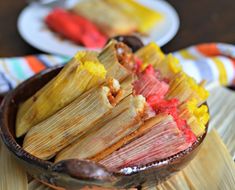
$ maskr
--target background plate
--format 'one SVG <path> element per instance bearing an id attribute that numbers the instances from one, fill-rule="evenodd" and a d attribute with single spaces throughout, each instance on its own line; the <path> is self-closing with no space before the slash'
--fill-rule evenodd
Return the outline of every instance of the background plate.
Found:
<path id="1" fill-rule="evenodd" d="M 44 23 L 43 18 L 50 12 L 50 8 L 33 5 L 29 5 L 22 11 L 18 19 L 18 30 L 23 39 L 28 43 L 34 47 L 40 50 L 48 53 L 66 55 L 73 56 L 76 52 L 80 50 L 84 50 L 85 48 L 74 43 L 68 40 L 62 39 L 54 33 L 50 31 Z M 169 4 L 165 1 L 161 0 L 137 0 L 138 2 L 155 10 L 163 14 L 165 19 L 160 23 L 157 24 L 148 37 L 141 38 L 145 44 L 154 41 L 160 46 L 162 46 L 171 40 L 176 34 L 179 28 L 179 18 L 174 8 Z M 68 7 L 72 6 L 76 2 L 80 0 L 69 0 L 67 6 Z"/>

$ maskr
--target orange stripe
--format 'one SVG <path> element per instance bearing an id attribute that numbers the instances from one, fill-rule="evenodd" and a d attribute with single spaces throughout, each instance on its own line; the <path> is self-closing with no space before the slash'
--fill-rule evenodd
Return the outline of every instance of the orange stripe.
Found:
<path id="1" fill-rule="evenodd" d="M 233 58 L 229 57 L 229 58 L 233 64 L 235 70 L 235 58 Z"/>
<path id="2" fill-rule="evenodd" d="M 216 43 L 204 43 L 206 44 L 201 44 L 196 46 L 197 50 L 201 53 L 206 56 L 216 56 L 221 54 L 221 53 L 217 47 Z"/>
<path id="3" fill-rule="evenodd" d="M 33 56 L 29 56 L 25 57 L 25 58 L 29 65 L 32 70 L 36 73 L 37 73 L 45 69 L 46 68 L 44 64 L 35 57 Z"/>

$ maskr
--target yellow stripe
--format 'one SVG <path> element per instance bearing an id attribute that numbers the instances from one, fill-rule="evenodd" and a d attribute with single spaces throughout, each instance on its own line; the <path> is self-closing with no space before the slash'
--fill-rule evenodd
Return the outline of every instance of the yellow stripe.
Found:
<path id="1" fill-rule="evenodd" d="M 196 60 L 196 57 L 189 52 L 190 51 L 184 50 L 179 51 L 180 55 L 184 58 L 187 59 Z"/>
<path id="2" fill-rule="evenodd" d="M 218 58 L 215 57 L 211 59 L 215 62 L 215 63 L 218 69 L 219 73 L 219 80 L 222 85 L 226 85 L 228 81 L 227 79 L 227 75 L 226 70 L 224 66 L 222 61 Z"/>

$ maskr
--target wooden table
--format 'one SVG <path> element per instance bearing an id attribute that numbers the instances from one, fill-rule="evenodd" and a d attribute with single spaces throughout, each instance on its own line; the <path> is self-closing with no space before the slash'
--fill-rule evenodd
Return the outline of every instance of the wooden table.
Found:
<path id="1" fill-rule="evenodd" d="M 175 7 L 179 14 L 181 22 L 180 30 L 174 39 L 162 48 L 166 52 L 168 52 L 183 48 L 193 44 L 204 42 L 225 42 L 235 44 L 235 1 L 233 0 L 167 0 Z M 20 12 L 26 5 L 26 0 L 0 0 L 0 24 L 1 22 L 0 31 L 0 57 L 13 56 L 18 56 L 30 54 L 40 53 L 40 51 L 32 47 L 25 42 L 23 40 L 18 33 L 16 26 L 17 22 L 17 18 Z"/>

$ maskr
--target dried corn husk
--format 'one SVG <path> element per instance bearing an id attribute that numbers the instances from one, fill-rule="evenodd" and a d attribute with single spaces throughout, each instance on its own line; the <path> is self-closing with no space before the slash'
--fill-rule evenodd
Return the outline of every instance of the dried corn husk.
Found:
<path id="1" fill-rule="evenodd" d="M 131 57 L 133 55 L 130 49 L 124 44 L 120 42 L 117 42 L 113 40 L 109 42 L 109 43 L 98 56 L 99 61 L 102 63 L 107 71 L 107 77 L 112 77 L 118 80 L 118 81 L 122 81 L 124 79 L 129 75 L 130 75 L 130 71 L 124 66 L 126 65 L 133 64 Z M 119 57 L 120 55 L 118 52 L 118 46 L 122 46 L 123 47 L 122 49 L 125 54 L 125 57 L 128 57 L 123 61 L 121 62 Z"/>
<path id="2" fill-rule="evenodd" d="M 185 120 L 192 131 L 197 137 L 201 136 L 205 132 L 206 124 L 208 123 L 209 117 L 208 108 L 206 105 L 202 105 L 199 107 L 197 106 L 197 102 L 194 98 L 193 100 L 187 102 L 181 105 L 179 111 L 179 117 Z"/>
<path id="3" fill-rule="evenodd" d="M 42 159 L 46 159 L 50 158 L 65 147 L 74 141 L 82 135 L 93 126 L 94 126 L 95 122 L 101 118 L 111 110 L 112 106 L 109 101 L 110 91 L 108 87 L 100 87 L 91 90 L 91 91 L 84 94 L 56 113 L 47 119 L 38 124 L 30 129 L 26 135 L 24 140 L 23 147 L 25 150 L 37 157 Z"/>
<path id="4" fill-rule="evenodd" d="M 104 1 L 105 0 L 83 0 L 75 5 L 73 8 L 73 11 L 78 14 L 84 17 L 85 17 L 91 21 L 96 24 L 96 25 L 100 30 L 102 32 L 108 36 L 110 37 L 112 36 L 131 33 L 135 30 L 136 30 L 136 24 L 133 19 L 131 19 L 126 15 L 120 12 L 119 10 L 115 9 Z"/>
<path id="5" fill-rule="evenodd" d="M 103 82 L 105 78 L 106 72 L 103 65 L 99 62 L 94 52 L 79 52 L 64 68 L 60 73 L 45 86 L 20 106 L 17 116 L 16 127 L 16 136 L 19 137 L 26 133 L 31 127 L 37 124 L 41 121 L 47 118 L 63 107 L 67 105 L 77 97 L 86 91 L 95 86 Z"/>
<path id="6" fill-rule="evenodd" d="M 112 170 L 119 170 L 124 167 L 133 166 L 138 166 L 142 165 L 171 156 L 189 147 L 191 144 L 186 142 L 184 135 L 179 130 L 174 120 L 170 115 L 166 115 L 163 120 L 159 123 L 154 125 L 153 126 L 150 131 L 131 142 L 125 145 L 121 148 L 111 154 L 99 162 L 107 167 Z"/>
<path id="7" fill-rule="evenodd" d="M 182 72 L 182 69 L 178 59 L 171 54 L 167 54 L 169 55 L 166 55 L 162 61 L 160 61 L 158 65 L 155 66 L 155 69 L 159 70 L 163 78 L 170 79 L 176 74 L 180 72 L 181 70 Z"/>
<path id="8" fill-rule="evenodd" d="M 122 138 L 136 130 L 141 123 L 143 123 L 141 119 L 143 115 L 146 102 L 144 97 L 140 95 L 135 97 L 131 96 L 127 97 L 114 108 L 113 109 L 111 114 L 116 114 L 112 115 L 112 119 L 106 122 L 102 121 L 97 123 L 96 125 L 101 125 L 98 130 L 91 132 L 86 136 L 77 140 L 56 156 L 56 162 L 61 160 L 77 158 L 78 159 L 88 159 L 93 156 L 101 152 Z M 106 120 L 107 117 L 103 119 Z"/>
<path id="9" fill-rule="evenodd" d="M 208 91 L 203 87 L 203 84 L 197 84 L 195 80 L 189 76 L 182 72 L 179 72 L 172 78 L 169 84 L 170 86 L 169 90 L 166 95 L 167 100 L 168 99 L 177 98 L 181 103 L 195 99 L 197 105 L 200 105 L 205 102 L 209 95 Z"/>
<path id="10" fill-rule="evenodd" d="M 134 77 L 130 75 L 131 76 L 128 76 L 125 80 L 121 82 L 121 88 L 123 92 L 123 97 L 127 97 L 129 95 L 133 93 L 133 84 L 135 79 Z"/>
<path id="11" fill-rule="evenodd" d="M 235 132 L 234 134 L 235 128 L 235 118 L 234 114 L 235 102 L 235 96 L 234 91 L 224 87 L 219 87 L 210 91 L 211 96 L 208 98 L 208 102 L 211 118 L 210 117 L 209 130 L 210 130 L 215 127 L 219 134 L 222 138 L 228 149 L 234 160 L 235 160 Z"/>
<path id="12" fill-rule="evenodd" d="M 0 190 L 27 190 L 28 188 L 27 179 L 27 175 L 26 173 L 20 165 L 18 165 L 12 156 L 4 146 L 1 140 L 0 141 L 0 169 L 1 167 L 0 174 Z"/>
<path id="13" fill-rule="evenodd" d="M 152 42 L 137 51 L 135 54 L 141 61 L 142 62 L 141 69 L 143 70 L 150 64 L 152 64 L 156 69 L 156 67 L 158 68 L 160 63 L 164 58 L 165 56 L 163 52 L 162 52 L 160 48 L 156 43 Z"/>
<path id="14" fill-rule="evenodd" d="M 229 190 L 234 189 L 235 185 L 235 165 L 227 149 L 215 130 L 214 130 L 208 134 L 199 152 L 192 162 L 181 172 L 167 181 L 157 186 L 156 190 L 189 190 L 193 189 L 198 190 L 204 189 L 223 190 Z"/>
<path id="15" fill-rule="evenodd" d="M 137 31 L 141 33 L 146 34 L 155 26 L 157 22 L 161 21 L 163 17 L 164 16 L 157 12 L 147 7 L 140 4 L 133 0 L 120 0 L 116 1 L 110 0 L 106 0 L 104 1 L 109 4 L 114 8 L 112 9 L 117 9 L 121 11 L 124 15 L 125 14 L 132 20 L 136 23 L 137 27 Z"/>

